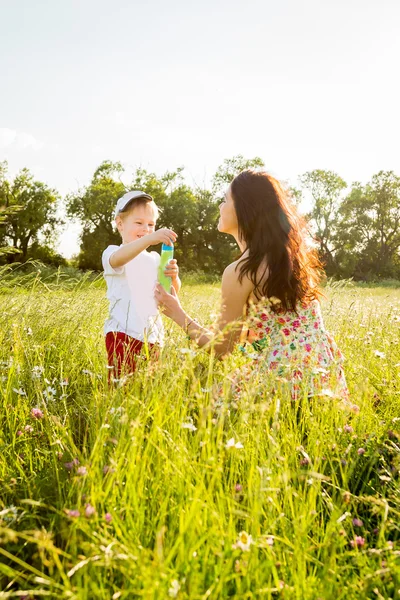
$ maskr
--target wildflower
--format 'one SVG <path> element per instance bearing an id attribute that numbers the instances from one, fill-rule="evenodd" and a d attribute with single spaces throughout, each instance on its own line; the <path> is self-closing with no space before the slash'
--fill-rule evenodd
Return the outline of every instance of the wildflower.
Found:
<path id="1" fill-rule="evenodd" d="M 171 586 L 168 590 L 168 593 L 169 597 L 174 598 L 176 598 L 178 595 L 180 589 L 180 585 L 178 581 L 175 579 L 171 581 Z"/>
<path id="2" fill-rule="evenodd" d="M 85 374 L 89 375 L 93 375 L 93 374 L 90 370 L 86 369 L 82 369 L 82 373 Z"/>
<path id="3" fill-rule="evenodd" d="M 242 490 L 242 485 L 240 484 L 236 484 L 235 487 L 235 491 L 237 492 L 241 492 Z"/>
<path id="4" fill-rule="evenodd" d="M 27 425 L 24 427 L 24 431 L 27 433 L 32 433 L 34 430 L 32 426 L 31 425 Z"/>
<path id="5" fill-rule="evenodd" d="M 182 423 L 181 426 L 182 428 L 187 429 L 191 431 L 196 431 L 197 429 L 197 428 L 193 423 L 189 422 L 185 423 Z"/>
<path id="6" fill-rule="evenodd" d="M 69 385 L 69 383 L 68 378 L 64 378 L 64 379 L 60 381 L 60 385 L 61 387 L 65 387 Z"/>
<path id="7" fill-rule="evenodd" d="M 356 536 L 355 539 L 350 541 L 350 545 L 354 548 L 357 547 L 361 547 L 365 545 L 365 538 L 364 538 L 360 536 Z"/>
<path id="8" fill-rule="evenodd" d="M 17 436 L 18 437 L 19 437 L 23 435 L 23 432 L 20 430 L 18 430 L 16 434 Z"/>
<path id="9" fill-rule="evenodd" d="M 345 490 L 342 497 L 345 504 L 349 504 L 351 501 L 351 496 L 350 492 L 346 491 Z"/>
<path id="10" fill-rule="evenodd" d="M 106 513 L 105 513 L 104 517 L 107 523 L 110 523 L 112 520 L 112 515 L 108 512 Z"/>
<path id="11" fill-rule="evenodd" d="M 352 522 L 353 526 L 356 527 L 362 527 L 363 525 L 363 521 L 357 518 L 354 518 Z"/>
<path id="12" fill-rule="evenodd" d="M 386 359 L 386 357 L 385 353 L 377 350 L 376 349 L 374 353 L 376 357 L 384 359 L 385 357 Z"/>
<path id="13" fill-rule="evenodd" d="M 113 468 L 107 465 L 106 464 L 103 468 L 103 474 L 106 474 L 111 473 L 109 474 L 115 473 L 116 470 Z"/>
<path id="14" fill-rule="evenodd" d="M 240 449 L 244 448 L 243 444 L 240 442 L 235 442 L 234 438 L 230 438 L 232 439 L 229 439 L 225 446 L 227 449 L 232 448 Z"/>
<path id="15" fill-rule="evenodd" d="M 18 389 L 14 388 L 13 387 L 13 391 L 17 394 L 22 396 L 26 396 L 26 392 L 21 388 Z"/>
<path id="16" fill-rule="evenodd" d="M 42 419 L 44 415 L 42 411 L 38 408 L 32 408 L 31 413 L 30 413 L 32 418 L 37 419 Z"/>
<path id="17" fill-rule="evenodd" d="M 274 538 L 271 536 L 267 536 L 266 541 L 267 545 L 270 547 L 272 547 L 274 543 Z"/>
<path id="18" fill-rule="evenodd" d="M 303 457 L 300 461 L 300 466 L 306 466 L 310 464 L 311 462 L 310 458 L 308 457 Z"/>
<path id="19" fill-rule="evenodd" d="M 80 511 L 76 509 L 68 510 L 67 508 L 66 511 L 65 511 L 68 516 L 72 518 L 76 518 L 80 516 Z"/>
<path id="20" fill-rule="evenodd" d="M 191 357 L 195 357 L 196 356 L 196 352 L 188 348 L 181 348 L 180 351 L 181 354 L 187 354 Z"/>
<path id="21" fill-rule="evenodd" d="M 80 466 L 77 470 L 77 475 L 82 476 L 88 475 L 87 474 L 88 472 L 86 467 L 84 466 Z"/>
<path id="22" fill-rule="evenodd" d="M 357 451 L 358 455 L 362 455 L 366 453 L 364 452 L 366 452 L 364 448 L 360 447 Z"/>
<path id="23" fill-rule="evenodd" d="M 89 518 L 96 513 L 95 509 L 90 503 L 86 503 L 88 504 L 85 504 L 85 515 L 88 519 Z"/>
<path id="24" fill-rule="evenodd" d="M 347 433 L 353 433 L 354 430 L 352 426 L 346 424 L 344 427 L 344 432 Z"/>
<path id="25" fill-rule="evenodd" d="M 79 463 L 78 459 L 74 458 L 71 462 L 68 462 L 64 463 L 65 468 L 69 471 L 73 470 L 73 468 L 79 465 Z"/>
<path id="26" fill-rule="evenodd" d="M 253 544 L 253 540 L 251 535 L 244 531 L 243 531 L 241 532 L 240 532 L 239 536 L 236 542 L 233 546 L 234 549 L 240 549 L 245 552 L 249 551 L 250 549 L 251 544 Z"/>
<path id="27" fill-rule="evenodd" d="M 53 388 L 49 386 L 46 390 L 43 391 L 43 397 L 47 400 L 53 401 L 55 400 L 56 390 Z"/>
<path id="28" fill-rule="evenodd" d="M 347 512 L 344 513 L 344 514 L 340 516 L 337 520 L 337 523 L 341 523 L 342 522 L 349 516 L 350 516 L 351 513 Z"/>
<path id="29" fill-rule="evenodd" d="M 42 375 L 44 371 L 44 368 L 40 366 L 34 366 L 31 373 L 32 379 L 39 379 Z"/>

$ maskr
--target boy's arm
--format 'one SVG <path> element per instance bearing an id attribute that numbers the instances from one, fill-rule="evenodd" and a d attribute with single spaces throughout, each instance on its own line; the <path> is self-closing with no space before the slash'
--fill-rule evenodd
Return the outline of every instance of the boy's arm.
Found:
<path id="1" fill-rule="evenodd" d="M 175 242 L 176 238 L 176 234 L 171 230 L 163 228 L 124 245 L 114 252 L 109 259 L 110 264 L 113 269 L 117 269 L 122 267 L 150 246 L 162 243 L 169 245 L 171 241 Z"/>

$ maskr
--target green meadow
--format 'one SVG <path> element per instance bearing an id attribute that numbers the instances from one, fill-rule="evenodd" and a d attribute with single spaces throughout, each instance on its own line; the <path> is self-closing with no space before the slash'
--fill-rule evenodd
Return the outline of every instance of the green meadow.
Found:
<path id="1" fill-rule="evenodd" d="M 344 410 L 329 393 L 309 402 L 306 392 L 294 403 L 282 383 L 278 388 L 269 375 L 255 385 L 243 385 L 240 397 L 232 398 L 232 379 L 237 369 L 253 359 L 238 349 L 224 362 L 192 346 L 174 324 L 166 322 L 166 345 L 158 362 L 144 362 L 138 374 L 109 386 L 102 327 L 108 309 L 102 278 L 78 278 L 60 271 L 55 277 L 34 270 L 29 274 L 3 270 L 0 292 L 0 598 L 102 599 L 247 599 L 346 600 L 400 598 L 400 288 L 355 286 L 352 282 L 329 283 L 322 306 L 326 324 L 346 357 L 346 374 L 353 401 L 360 411 Z M 183 274 L 182 304 L 204 324 L 213 322 L 219 306 L 219 284 L 195 284 L 195 277 L 186 282 Z"/>

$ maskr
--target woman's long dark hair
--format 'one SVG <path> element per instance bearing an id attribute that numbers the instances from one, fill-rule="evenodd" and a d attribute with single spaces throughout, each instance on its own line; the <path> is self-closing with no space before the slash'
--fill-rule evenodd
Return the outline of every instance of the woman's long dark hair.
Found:
<path id="1" fill-rule="evenodd" d="M 239 281 L 248 276 L 254 285 L 255 296 L 260 300 L 264 298 L 278 298 L 281 304 L 274 306 L 278 310 L 296 310 L 299 303 L 307 303 L 321 296 L 318 287 L 322 273 L 322 266 L 315 251 L 306 243 L 309 232 L 306 221 L 300 216 L 288 193 L 279 182 L 267 173 L 248 169 L 240 173 L 231 183 L 231 191 L 237 216 L 240 238 L 245 242 L 247 255 L 239 262 Z"/>

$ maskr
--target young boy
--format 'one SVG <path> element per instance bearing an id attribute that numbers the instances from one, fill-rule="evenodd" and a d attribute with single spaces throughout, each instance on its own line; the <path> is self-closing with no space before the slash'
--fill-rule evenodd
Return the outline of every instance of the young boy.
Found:
<path id="1" fill-rule="evenodd" d="M 136 360 L 146 341 L 152 352 L 156 352 L 156 348 L 163 345 L 163 325 L 154 296 L 154 289 L 157 279 L 157 272 L 161 256 L 156 252 L 147 252 L 147 248 L 162 243 L 169 245 L 176 240 L 176 234 L 171 230 L 165 228 L 155 231 L 158 209 L 151 195 L 138 191 L 132 191 L 127 193 L 118 200 L 115 212 L 115 221 L 122 240 L 121 246 L 111 245 L 103 252 L 102 261 L 107 288 L 107 297 L 110 304 L 109 317 L 105 323 L 104 332 L 109 366 L 114 368 L 110 371 L 110 379 L 119 377 L 122 371 L 126 373 L 134 373 L 136 366 Z M 178 294 L 181 286 L 177 261 L 171 260 L 164 273 L 171 278 L 173 286 Z"/>

